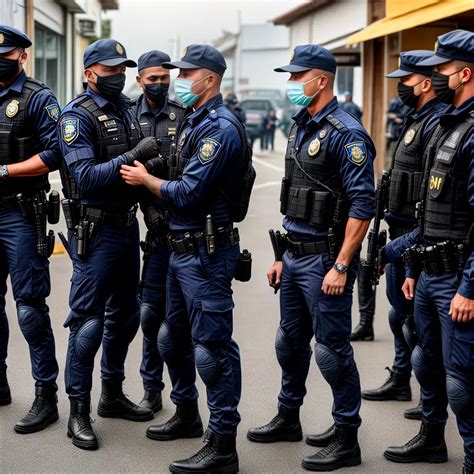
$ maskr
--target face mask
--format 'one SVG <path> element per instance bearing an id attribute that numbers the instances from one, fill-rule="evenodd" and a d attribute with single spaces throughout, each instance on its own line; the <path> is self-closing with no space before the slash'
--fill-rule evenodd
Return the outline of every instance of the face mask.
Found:
<path id="1" fill-rule="evenodd" d="M 452 104 L 455 96 L 455 90 L 459 88 L 464 83 L 460 82 L 453 90 L 449 86 L 449 79 L 451 75 L 458 73 L 461 69 L 448 75 L 444 74 L 434 71 L 432 73 L 432 81 L 433 87 L 438 98 L 442 103 L 448 104 Z"/>
<path id="2" fill-rule="evenodd" d="M 96 86 L 101 95 L 107 98 L 116 98 L 120 95 L 123 90 L 125 86 L 126 76 L 124 73 L 119 73 L 114 75 L 104 76 L 100 76 L 95 74 L 97 78 L 96 82 Z"/>
<path id="3" fill-rule="evenodd" d="M 200 95 L 204 93 L 206 89 L 199 94 L 194 94 L 192 91 L 192 87 L 205 79 L 210 76 L 207 76 L 197 81 L 194 81 L 186 79 L 177 78 L 174 83 L 174 88 L 177 100 L 183 104 L 187 106 L 193 106 L 197 101 Z"/>
<path id="4" fill-rule="evenodd" d="M 145 96 L 153 102 L 156 103 L 163 103 L 168 93 L 169 88 L 169 84 L 165 83 L 154 83 L 152 84 L 144 84 L 144 90 Z"/>
<path id="5" fill-rule="evenodd" d="M 290 101 L 296 105 L 300 105 L 305 106 L 309 105 L 311 102 L 322 89 L 318 89 L 314 95 L 310 96 L 306 96 L 304 93 L 305 86 L 314 80 L 322 76 L 322 74 L 315 77 L 304 83 L 295 81 L 288 81 L 286 87 L 287 91 L 287 95 Z"/>
<path id="6" fill-rule="evenodd" d="M 400 82 L 399 82 L 397 86 L 398 90 L 398 95 L 405 105 L 411 108 L 416 108 L 420 98 L 420 96 L 415 95 L 414 91 L 414 87 L 424 81 L 421 81 L 413 86 L 409 86 Z"/>
<path id="7" fill-rule="evenodd" d="M 0 58 L 0 81 L 7 81 L 13 78 L 17 73 L 19 69 L 19 64 L 18 59 L 14 59 Z"/>

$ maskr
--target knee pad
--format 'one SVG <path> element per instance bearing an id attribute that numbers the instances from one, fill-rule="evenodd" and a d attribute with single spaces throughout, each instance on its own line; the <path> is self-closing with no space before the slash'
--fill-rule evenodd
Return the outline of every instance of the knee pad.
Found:
<path id="1" fill-rule="evenodd" d="M 195 362 L 199 374 L 206 387 L 211 387 L 217 383 L 221 376 L 220 364 L 215 354 L 207 347 L 201 344 L 196 344 L 194 348 Z"/>
<path id="2" fill-rule="evenodd" d="M 86 320 L 77 331 L 74 340 L 74 348 L 77 358 L 82 361 L 89 361 L 93 360 L 101 344 L 103 335 L 103 320 L 98 318 L 91 318 L 93 319 Z"/>
<path id="3" fill-rule="evenodd" d="M 158 332 L 159 326 L 159 322 L 156 308 L 148 303 L 142 303 L 140 309 L 140 322 L 141 326 L 144 336 L 150 339 L 154 339 Z"/>
<path id="4" fill-rule="evenodd" d="M 279 327 L 277 331 L 275 343 L 275 347 L 277 359 L 280 365 L 283 370 L 288 371 L 292 370 L 295 364 L 295 356 L 293 347 L 290 339 L 286 333 L 283 328 Z"/>
<path id="5" fill-rule="evenodd" d="M 157 339 L 159 352 L 162 358 L 168 365 L 172 366 L 175 361 L 176 361 L 178 353 L 178 347 L 179 343 L 177 338 L 166 320 L 161 325 L 159 330 Z"/>
<path id="6" fill-rule="evenodd" d="M 388 317 L 389 321 L 389 325 L 392 332 L 395 336 L 397 336 L 401 334 L 403 322 L 398 312 L 395 308 L 391 307 L 389 313 Z"/>
<path id="7" fill-rule="evenodd" d="M 344 368 L 340 356 L 332 349 L 320 343 L 316 343 L 315 348 L 315 356 L 317 364 L 318 365 L 323 376 L 330 386 L 333 387 L 337 386 L 341 381 Z"/>
<path id="8" fill-rule="evenodd" d="M 424 352 L 420 345 L 416 345 L 412 353 L 411 359 L 413 370 L 419 383 L 423 387 L 429 387 L 440 382 L 441 374 L 436 366 L 435 361 Z"/>
<path id="9" fill-rule="evenodd" d="M 452 410 L 456 416 L 462 416 L 473 411 L 474 396 L 473 389 L 466 384 L 463 380 L 454 376 L 448 374 L 446 378 L 446 385 L 449 404 Z"/>
<path id="10" fill-rule="evenodd" d="M 19 326 L 23 335 L 28 343 L 29 344 L 34 344 L 38 342 L 43 332 L 50 323 L 48 314 L 34 307 L 21 304 L 17 310 Z"/>

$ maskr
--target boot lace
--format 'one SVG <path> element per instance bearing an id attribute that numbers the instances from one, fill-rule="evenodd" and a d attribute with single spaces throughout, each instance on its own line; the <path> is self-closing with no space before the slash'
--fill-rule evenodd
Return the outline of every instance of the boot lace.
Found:
<path id="1" fill-rule="evenodd" d="M 205 446 L 192 457 L 193 460 L 197 463 L 198 463 L 214 455 L 216 451 L 214 447 L 212 446 L 207 442 L 206 442 Z"/>

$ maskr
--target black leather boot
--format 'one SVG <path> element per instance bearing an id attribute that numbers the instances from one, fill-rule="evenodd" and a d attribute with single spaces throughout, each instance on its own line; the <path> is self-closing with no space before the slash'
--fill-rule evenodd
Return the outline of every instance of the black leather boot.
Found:
<path id="1" fill-rule="evenodd" d="M 445 424 L 427 424 L 422 422 L 420 430 L 417 435 L 402 446 L 394 447 L 388 447 L 384 453 L 385 458 L 393 462 L 404 463 L 424 462 L 433 463 L 442 463 L 447 462 L 448 458 L 447 453 L 447 449 L 444 437 Z"/>
<path id="2" fill-rule="evenodd" d="M 81 402 L 73 400 L 70 400 L 70 415 L 68 423 L 67 437 L 72 438 L 73 445 L 82 449 L 89 450 L 95 450 L 99 447 L 97 438 L 91 426 L 90 413 L 90 402 Z"/>
<path id="3" fill-rule="evenodd" d="M 343 467 L 354 466 L 361 464 L 361 453 L 357 438 L 358 427 L 336 426 L 334 439 L 329 444 L 314 455 L 304 458 L 302 463 L 302 467 L 311 471 L 332 471 Z"/>
<path id="4" fill-rule="evenodd" d="M 404 417 L 411 420 L 422 420 L 422 404 L 421 395 L 420 398 L 418 405 L 416 407 L 410 408 L 404 411 Z"/>
<path id="5" fill-rule="evenodd" d="M 279 407 L 278 414 L 267 424 L 260 427 L 250 429 L 247 434 L 247 437 L 250 441 L 260 443 L 271 443 L 281 441 L 297 442 L 302 440 L 302 429 L 299 416 L 299 409 L 289 409 L 281 405 Z"/>
<path id="6" fill-rule="evenodd" d="M 4 369 L 0 369 L 0 406 L 8 405 L 11 404 L 11 393 L 6 374 L 6 368 L 2 368 Z"/>
<path id="7" fill-rule="evenodd" d="M 172 462 L 169 467 L 171 473 L 237 473 L 239 470 L 239 464 L 238 455 L 236 449 L 236 441 L 234 436 L 219 436 L 210 432 L 205 441 L 205 446 L 194 455 L 187 459 Z"/>
<path id="8" fill-rule="evenodd" d="M 156 392 L 148 390 L 145 390 L 143 398 L 139 404 L 140 407 L 145 408 L 151 410 L 154 414 L 162 410 L 162 396 L 161 392 Z"/>
<path id="9" fill-rule="evenodd" d="M 322 433 L 313 435 L 308 435 L 306 438 L 306 444 L 317 447 L 324 447 L 328 446 L 335 436 L 336 432 L 336 425 L 334 424 Z"/>
<path id="10" fill-rule="evenodd" d="M 197 438 L 203 436 L 203 425 L 199 414 L 197 402 L 192 402 L 177 406 L 175 414 L 165 424 L 151 426 L 146 430 L 146 435 L 149 439 L 164 441 L 173 440 L 183 438 Z"/>
<path id="11" fill-rule="evenodd" d="M 381 387 L 371 390 L 362 390 L 362 398 L 366 400 L 377 401 L 395 400 L 402 401 L 412 401 L 412 396 L 410 384 L 410 375 L 401 375 L 386 367 L 389 372 L 389 376 Z"/>
<path id="12" fill-rule="evenodd" d="M 118 382 L 102 381 L 102 391 L 100 400 L 98 406 L 98 415 L 102 417 L 119 418 L 135 421 L 148 421 L 153 419 L 153 413 L 150 409 L 144 408 L 135 404 L 127 398 L 122 389 L 122 383 Z"/>
<path id="13" fill-rule="evenodd" d="M 27 434 L 41 431 L 49 425 L 57 421 L 59 417 L 58 413 L 57 402 L 56 388 L 51 386 L 37 386 L 35 390 L 35 398 L 30 410 L 24 418 L 17 422 L 14 428 L 15 432 L 22 434 Z"/>
<path id="14" fill-rule="evenodd" d="M 374 341 L 373 319 L 373 315 L 368 315 L 364 313 L 361 313 L 359 323 L 351 334 L 350 339 L 352 341 Z"/>

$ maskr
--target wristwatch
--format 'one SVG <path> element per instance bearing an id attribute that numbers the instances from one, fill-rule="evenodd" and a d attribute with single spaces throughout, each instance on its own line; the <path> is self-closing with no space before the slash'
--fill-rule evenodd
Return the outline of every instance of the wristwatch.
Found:
<path id="1" fill-rule="evenodd" d="M 6 179 L 9 175 L 8 170 L 6 165 L 0 165 L 0 180 Z"/>
<path id="2" fill-rule="evenodd" d="M 348 268 L 349 267 L 341 263 L 335 263 L 333 266 L 334 269 L 340 274 L 344 274 L 347 272 Z"/>

